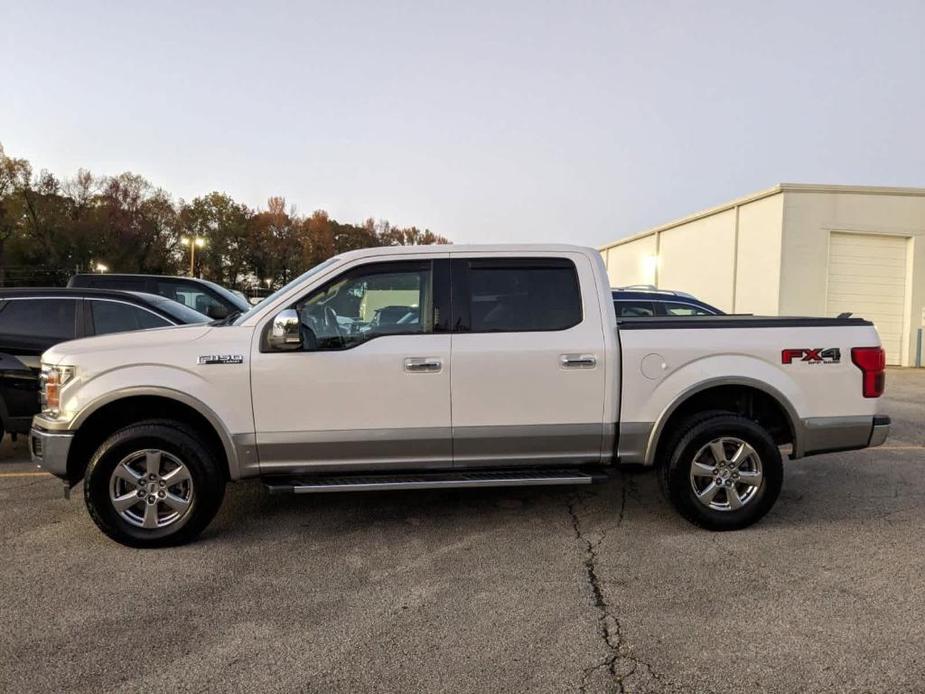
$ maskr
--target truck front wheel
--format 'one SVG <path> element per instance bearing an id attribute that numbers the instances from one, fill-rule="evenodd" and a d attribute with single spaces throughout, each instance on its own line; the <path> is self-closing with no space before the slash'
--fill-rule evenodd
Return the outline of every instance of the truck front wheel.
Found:
<path id="1" fill-rule="evenodd" d="M 714 412 L 698 415 L 680 423 L 672 439 L 666 443 L 659 473 L 663 492 L 679 512 L 692 523 L 711 530 L 734 530 L 746 527 L 760 520 L 775 503 L 782 485 L 783 467 L 779 449 L 768 432 L 752 420 L 734 414 Z"/>
<path id="2" fill-rule="evenodd" d="M 86 469 L 84 489 L 85 502 L 92 519 L 107 536 L 124 545 L 143 548 L 183 544 L 193 539 L 207 526 L 219 509 L 224 494 L 225 478 L 214 454 L 202 444 L 195 431 L 178 422 L 163 420 L 150 420 L 131 425 L 113 433 L 97 450 Z"/>

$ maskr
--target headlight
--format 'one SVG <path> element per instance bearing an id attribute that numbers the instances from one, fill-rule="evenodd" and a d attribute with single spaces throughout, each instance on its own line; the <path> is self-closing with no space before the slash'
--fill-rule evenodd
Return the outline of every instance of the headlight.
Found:
<path id="1" fill-rule="evenodd" d="M 55 419 L 59 414 L 61 388 L 75 376 L 76 370 L 74 366 L 54 366 L 42 363 L 40 378 L 40 397 L 42 413 Z"/>

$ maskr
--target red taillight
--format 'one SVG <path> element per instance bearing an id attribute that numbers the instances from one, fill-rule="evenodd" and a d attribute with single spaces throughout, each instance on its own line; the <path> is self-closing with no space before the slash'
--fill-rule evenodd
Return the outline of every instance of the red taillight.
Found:
<path id="1" fill-rule="evenodd" d="M 856 347 L 851 350 L 852 361 L 862 372 L 862 393 L 865 398 L 877 398 L 883 394 L 885 383 L 885 351 L 880 347 Z"/>

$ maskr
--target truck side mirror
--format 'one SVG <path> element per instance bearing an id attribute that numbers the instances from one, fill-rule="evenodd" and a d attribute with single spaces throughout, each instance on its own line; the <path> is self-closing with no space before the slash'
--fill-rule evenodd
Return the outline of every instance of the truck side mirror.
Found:
<path id="1" fill-rule="evenodd" d="M 301 324 L 298 312 L 293 309 L 284 309 L 274 316 L 270 330 L 267 335 L 267 343 L 270 349 L 276 351 L 293 351 L 302 349 Z"/>

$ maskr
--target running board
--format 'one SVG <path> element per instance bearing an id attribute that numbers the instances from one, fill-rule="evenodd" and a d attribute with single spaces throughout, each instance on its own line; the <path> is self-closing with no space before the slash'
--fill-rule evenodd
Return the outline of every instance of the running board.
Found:
<path id="1" fill-rule="evenodd" d="M 273 479 L 264 481 L 269 493 L 277 494 L 290 493 L 300 494 L 357 491 L 404 490 L 417 489 L 568 485 L 587 485 L 607 478 L 606 474 L 591 474 L 574 469 L 566 470 L 542 469 L 536 470 L 487 471 L 380 474 L 322 476 L 292 479 Z"/>

